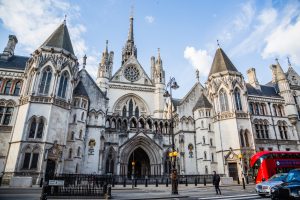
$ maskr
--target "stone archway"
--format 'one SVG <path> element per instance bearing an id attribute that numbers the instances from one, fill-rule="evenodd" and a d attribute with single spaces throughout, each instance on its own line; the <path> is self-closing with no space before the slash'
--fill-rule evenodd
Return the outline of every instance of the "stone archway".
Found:
<path id="1" fill-rule="evenodd" d="M 136 135 L 121 146 L 120 147 L 119 170 L 119 174 L 123 176 L 127 176 L 132 174 L 132 168 L 133 152 L 135 152 L 134 154 L 136 157 L 136 154 L 140 156 L 146 156 L 146 158 L 141 158 L 139 159 L 144 162 L 140 163 L 140 167 L 143 172 L 137 172 L 142 176 L 146 176 L 146 172 L 148 173 L 147 176 L 156 175 L 161 175 L 163 167 L 162 163 L 163 149 L 150 138 L 144 134 L 141 133 Z M 147 165 L 150 169 L 145 170 Z M 143 164 L 143 168 L 142 165 Z"/>
<path id="2" fill-rule="evenodd" d="M 128 176 L 129 178 L 135 176 L 133 177 L 139 178 L 146 177 L 151 173 L 150 170 L 150 161 L 148 156 L 146 152 L 140 147 L 137 147 L 132 153 L 129 158 L 128 167 Z"/>

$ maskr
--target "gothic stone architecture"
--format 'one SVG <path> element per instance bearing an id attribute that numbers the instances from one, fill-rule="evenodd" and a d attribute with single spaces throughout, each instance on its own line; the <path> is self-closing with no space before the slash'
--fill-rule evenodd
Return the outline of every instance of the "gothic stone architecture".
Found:
<path id="1" fill-rule="evenodd" d="M 15 55 L 14 50 L 18 41 L 15 35 L 10 35 L 7 45 L 0 57 L 0 170 L 4 185 L 8 184 L 16 177 L 30 178 L 33 184 L 38 184 L 46 173 L 88 173 L 121 175 L 129 177 L 133 174 L 138 177 L 157 175 L 168 175 L 170 171 L 170 159 L 168 154 L 171 150 L 170 123 L 170 111 L 174 119 L 175 146 L 179 154 L 176 165 L 180 174 L 192 175 L 201 174 L 211 174 L 213 170 L 237 180 L 243 172 L 249 172 L 249 159 L 255 152 L 263 150 L 299 151 L 299 129 L 300 77 L 289 63 L 287 72 L 283 71 L 278 61 L 271 65 L 272 80 L 266 85 L 259 84 L 254 68 L 248 69 L 248 83 L 221 48 L 217 49 L 205 87 L 200 83 L 198 75 L 192 88 L 182 99 L 170 99 L 164 96 L 166 85 L 165 73 L 160 53 L 150 58 L 151 74 L 146 73 L 137 56 L 137 49 L 134 42 L 133 17 L 130 17 L 128 38 L 122 51 L 121 65 L 113 75 L 114 53 L 105 47 L 95 81 L 85 68 L 86 56 L 81 67 L 74 52 L 65 20 L 47 40 L 28 57 Z M 136 163 L 133 173 L 132 161 Z M 238 158 L 241 153 L 242 159 Z"/>

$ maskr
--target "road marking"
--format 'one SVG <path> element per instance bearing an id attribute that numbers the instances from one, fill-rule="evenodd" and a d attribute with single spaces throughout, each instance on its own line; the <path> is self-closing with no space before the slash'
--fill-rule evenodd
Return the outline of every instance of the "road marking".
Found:
<path id="1" fill-rule="evenodd" d="M 242 199 L 240 198 L 244 199 L 251 198 L 251 199 L 259 197 L 257 194 L 249 194 L 245 195 L 241 195 L 227 196 L 218 196 L 212 197 L 198 198 L 199 200 L 203 200 L 218 199 Z"/>

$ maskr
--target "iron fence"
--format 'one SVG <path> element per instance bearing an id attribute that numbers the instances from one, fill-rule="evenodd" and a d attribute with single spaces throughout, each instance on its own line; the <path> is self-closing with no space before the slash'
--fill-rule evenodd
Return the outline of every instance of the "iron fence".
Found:
<path id="1" fill-rule="evenodd" d="M 112 176 L 108 175 L 81 174 L 58 174 L 60 175 L 55 175 L 45 182 L 43 186 L 42 195 L 42 199 L 47 199 L 47 197 L 64 197 L 68 196 L 73 197 L 77 196 L 80 197 L 84 196 L 91 197 L 98 197 L 106 195 L 111 195 L 110 184 L 111 184 Z"/>

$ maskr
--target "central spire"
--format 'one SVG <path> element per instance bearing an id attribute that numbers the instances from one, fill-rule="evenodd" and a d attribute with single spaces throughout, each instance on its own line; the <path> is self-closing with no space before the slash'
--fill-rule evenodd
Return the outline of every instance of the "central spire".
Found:
<path id="1" fill-rule="evenodd" d="M 124 47 L 122 51 L 122 65 L 132 56 L 136 57 L 137 59 L 137 51 L 136 47 L 134 43 L 134 39 L 133 26 L 133 21 L 134 19 L 132 15 L 131 15 L 129 19 L 130 19 L 130 23 L 128 35 L 128 40 L 126 42 Z"/>
<path id="2" fill-rule="evenodd" d="M 130 24 L 128 36 L 128 41 L 130 41 L 134 43 L 134 39 L 133 28 L 133 19 L 134 21 L 133 16 L 130 16 Z"/>

